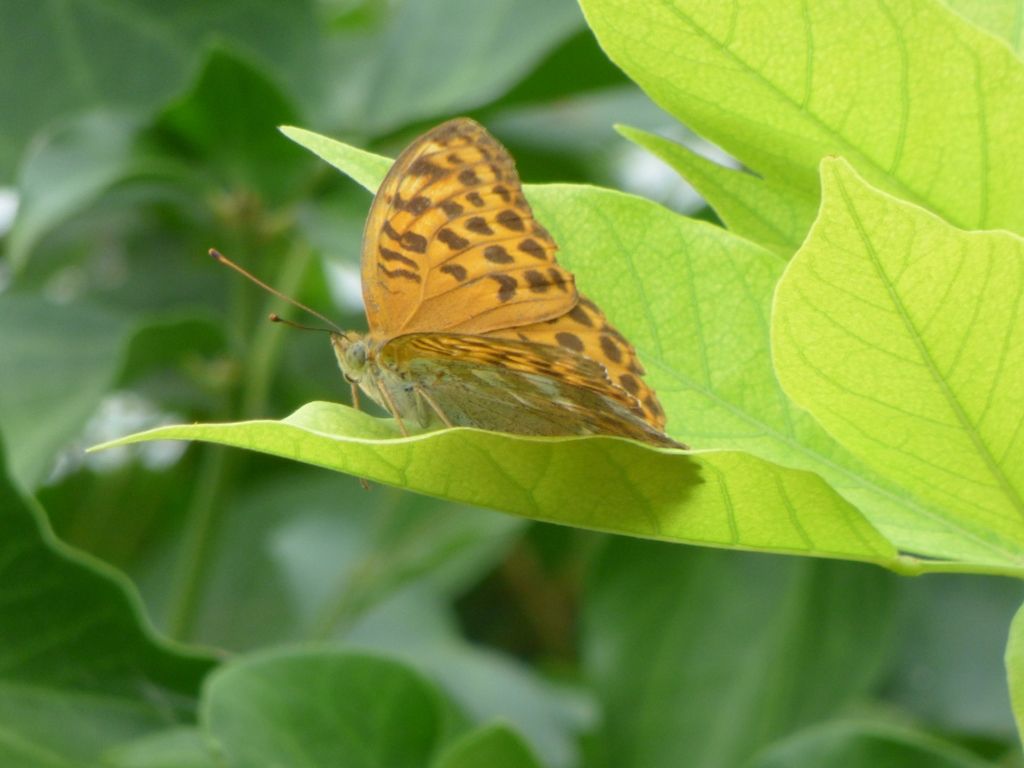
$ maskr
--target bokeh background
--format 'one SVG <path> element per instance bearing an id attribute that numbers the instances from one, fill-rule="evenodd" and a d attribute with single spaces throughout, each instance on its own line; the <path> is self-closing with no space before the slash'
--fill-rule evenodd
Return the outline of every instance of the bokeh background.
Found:
<path id="1" fill-rule="evenodd" d="M 0 323 L 0 425 L 9 476 L 20 492 L 37 499 L 60 539 L 126 574 L 140 593 L 146 619 L 169 637 L 238 655 L 297 642 L 324 642 L 387 654 L 421 671 L 474 723 L 500 718 L 515 728 L 545 766 L 733 766 L 753 757 L 777 746 L 846 728 L 937 738 L 960 749 L 958 765 L 1021 765 L 1001 661 L 1006 629 L 1023 591 L 1014 581 L 973 577 L 901 579 L 870 566 L 715 551 L 624 539 L 540 524 L 379 487 L 366 491 L 352 478 L 240 451 L 165 443 L 93 454 L 83 448 L 154 424 L 282 417 L 312 399 L 347 401 L 347 392 L 325 340 L 264 322 L 280 304 L 212 262 L 205 251 L 215 246 L 282 289 L 354 328 L 364 328 L 358 284 L 359 239 L 370 198 L 361 188 L 280 135 L 277 125 L 297 124 L 391 156 L 430 125 L 463 113 L 482 122 L 509 147 L 525 180 L 593 183 L 634 192 L 691 215 L 715 219 L 676 174 L 616 134 L 612 125 L 626 122 L 690 144 L 729 162 L 661 111 L 606 58 L 571 0 L 296 0 L 0 2 Z"/>

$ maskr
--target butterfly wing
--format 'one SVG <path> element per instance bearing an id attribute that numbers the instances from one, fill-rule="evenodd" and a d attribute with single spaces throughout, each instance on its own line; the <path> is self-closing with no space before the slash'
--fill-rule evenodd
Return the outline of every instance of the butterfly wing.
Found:
<path id="1" fill-rule="evenodd" d="M 537 223 L 523 195 L 514 162 L 503 146 L 474 121 L 462 117 L 445 123 L 418 138 L 399 156 L 376 193 L 364 231 L 362 263 L 363 293 L 371 334 L 380 341 L 415 332 L 450 332 L 477 334 L 546 320 L 569 312 L 578 300 L 572 275 L 555 263 L 556 246 L 548 233 Z"/>
<path id="2" fill-rule="evenodd" d="M 379 361 L 382 368 L 400 373 L 397 379 L 405 389 L 411 388 L 439 409 L 450 424 L 521 434 L 544 435 L 575 435 L 600 434 L 626 437 L 661 447 L 684 447 L 648 423 L 637 407 L 635 398 L 610 381 L 602 365 L 562 347 L 510 339 L 446 334 L 415 334 L 398 337 L 380 348 Z"/>
<path id="3" fill-rule="evenodd" d="M 561 347 L 597 362 L 603 367 L 607 379 L 628 394 L 633 410 L 658 431 L 663 431 L 665 426 L 665 414 L 654 392 L 643 379 L 645 372 L 633 347 L 626 338 L 611 325 L 597 305 L 582 295 L 578 304 L 566 314 L 544 322 L 494 332 L 489 335 L 516 339 L 534 344 Z"/>

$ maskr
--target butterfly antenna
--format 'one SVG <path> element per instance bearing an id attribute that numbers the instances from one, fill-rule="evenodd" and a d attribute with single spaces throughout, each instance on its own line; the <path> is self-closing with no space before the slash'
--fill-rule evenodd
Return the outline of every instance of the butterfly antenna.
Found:
<path id="1" fill-rule="evenodd" d="M 326 323 L 335 332 L 345 335 L 343 330 L 322 314 L 275 289 L 223 255 L 215 249 L 211 248 L 208 253 L 215 260 L 239 273 L 263 289 Z M 315 328 L 284 320 L 275 314 L 270 316 L 273 322 L 280 322 L 297 327 L 312 330 L 319 330 L 328 331 L 329 329 Z"/>
<path id="2" fill-rule="evenodd" d="M 332 328 L 328 328 L 305 325 L 282 317 L 276 313 L 271 313 L 268 318 L 271 322 L 283 324 L 301 330 L 333 333 L 337 332 Z"/>

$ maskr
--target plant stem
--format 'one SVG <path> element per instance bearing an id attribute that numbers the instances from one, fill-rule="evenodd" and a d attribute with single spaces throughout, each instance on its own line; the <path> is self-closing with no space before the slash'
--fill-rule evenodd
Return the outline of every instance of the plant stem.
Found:
<path id="1" fill-rule="evenodd" d="M 241 464 L 237 452 L 215 446 L 206 446 L 200 464 L 194 493 L 188 507 L 181 547 L 173 578 L 167 625 L 170 635 L 179 640 L 189 640 L 193 632 L 201 600 L 201 594 L 215 550 L 218 529 L 224 516 L 226 493 Z M 251 418 L 262 414 L 265 408 L 271 380 L 283 341 L 278 329 L 267 322 L 260 325 L 249 347 L 242 377 L 242 390 L 235 406 L 228 406 L 229 418 Z M 312 254 L 307 245 L 295 246 L 281 261 L 281 269 L 274 282 L 284 293 L 295 294 L 308 267 Z M 235 329 L 244 327 L 247 301 L 233 301 L 231 324 Z"/>

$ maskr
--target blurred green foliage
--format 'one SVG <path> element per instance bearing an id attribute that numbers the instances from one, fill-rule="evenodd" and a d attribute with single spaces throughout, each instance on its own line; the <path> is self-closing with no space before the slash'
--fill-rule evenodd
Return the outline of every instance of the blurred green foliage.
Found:
<path id="1" fill-rule="evenodd" d="M 1000 122 L 1020 113 L 1018 3 L 952 3 L 960 18 L 930 0 L 899 0 L 886 23 L 865 15 L 862 29 L 810 2 L 818 46 L 856 67 L 927 74 L 909 79 L 949 109 L 913 111 L 902 136 L 866 102 L 840 132 L 823 130 L 848 101 L 801 102 L 768 82 L 828 89 L 839 81 L 824 64 L 789 80 L 780 51 L 802 61 L 805 44 L 782 3 L 764 5 L 770 18 L 739 15 L 729 27 L 683 3 L 584 2 L 537 0 L 192 0 L 0 4 L 0 182 L 19 208 L 4 236 L 0 302 L 0 766 L 365 766 L 658 768 L 662 766 L 1022 766 L 1010 700 L 1024 689 L 1019 637 L 1010 642 L 1008 685 L 1001 652 L 1024 590 L 1007 578 L 943 575 L 908 581 L 871 565 L 686 547 L 559 527 L 376 486 L 313 467 L 219 446 L 154 444 L 84 456 L 84 446 L 160 424 L 282 418 L 309 401 L 348 397 L 323 338 L 265 324 L 273 302 L 208 260 L 212 244 L 291 294 L 356 328 L 364 322 L 351 290 L 368 195 L 277 131 L 293 123 L 389 156 L 430 124 L 469 113 L 509 146 L 526 181 L 630 186 L 648 159 L 614 132 L 613 125 L 690 177 L 732 232 L 702 228 L 642 201 L 615 197 L 616 226 L 656 226 L 692 249 L 674 281 L 701 287 L 685 326 L 717 331 L 699 360 L 674 343 L 671 366 L 698 381 L 701 367 L 731 374 L 700 391 L 667 395 L 685 419 L 677 434 L 701 447 L 720 448 L 724 478 L 755 494 L 750 467 L 775 466 L 828 487 L 818 500 L 854 505 L 893 542 L 929 542 L 916 551 L 1016 573 L 1010 525 L 983 523 L 967 549 L 964 520 L 892 490 L 882 469 L 866 470 L 786 398 L 771 372 L 766 321 L 775 285 L 818 211 L 820 155 L 843 153 L 869 183 L 969 228 L 1002 227 L 1020 234 L 1020 138 Z M 537 195 L 574 268 L 613 295 L 616 283 L 582 252 L 603 253 L 603 240 L 571 242 L 573 216 L 602 217 L 612 193 L 555 187 Z M 727 149 L 760 175 L 728 173 L 662 137 L 687 138 L 676 117 Z M 937 69 L 932 34 L 961 44 L 993 79 L 966 88 L 953 61 Z M 957 122 L 980 93 L 998 108 L 980 139 Z M 660 201 L 679 201 L 670 170 L 633 187 Z M 989 149 L 987 185 L 970 183 L 979 152 L 957 152 L 960 141 Z M 743 508 L 766 531 L 783 503 Z M 683 60 L 687 87 L 665 81 L 657 67 Z M 850 194 L 855 204 L 890 204 L 866 183 Z M 901 160 L 885 168 L 886 151 L 902 140 Z M 807 500 L 796 516 L 829 517 Z M 878 100 L 898 118 L 906 102 Z M 681 507 L 679 525 L 701 528 Z M 892 42 L 873 50 L 861 37 Z"/>

